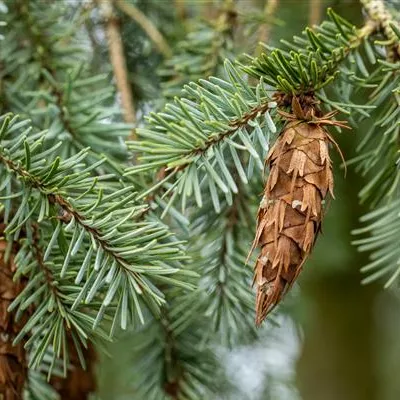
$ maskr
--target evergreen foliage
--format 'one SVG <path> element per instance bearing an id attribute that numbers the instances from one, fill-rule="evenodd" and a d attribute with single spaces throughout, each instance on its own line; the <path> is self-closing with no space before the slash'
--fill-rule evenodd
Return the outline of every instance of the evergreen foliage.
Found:
<path id="1" fill-rule="evenodd" d="M 209 20 L 200 19 L 196 19 L 191 23 L 192 28 L 184 39 L 176 44 L 175 52 L 171 58 L 165 62 L 165 66 L 160 69 L 160 76 L 163 82 L 162 85 L 164 96 L 169 99 L 179 95 L 184 85 L 202 78 L 210 76 L 219 76 L 224 59 L 232 57 L 233 42 L 235 26 L 237 25 L 237 12 L 232 1 L 225 1 L 222 5 L 216 17 Z"/>
<path id="2" fill-rule="evenodd" d="M 358 196 L 372 208 L 355 233 L 369 235 L 355 241 L 361 251 L 372 251 L 370 264 L 362 269 L 369 274 L 365 282 L 390 274 L 386 287 L 397 280 L 400 272 L 397 238 L 400 227 L 398 191 L 400 182 L 398 148 L 400 129 L 400 28 L 396 12 L 379 1 L 363 1 L 367 14 L 365 26 L 356 27 L 330 9 L 326 21 L 275 47 L 265 44 L 260 55 L 239 57 L 232 37 L 238 17 L 232 1 L 224 1 L 215 20 L 194 24 L 158 70 L 164 99 L 170 100 L 161 111 L 149 113 L 144 124 L 137 127 L 123 123 L 110 76 L 92 63 L 97 50 L 89 38 L 98 27 L 98 7 L 77 6 L 71 11 L 63 1 L 43 3 L 37 0 L 6 0 L 0 28 L 0 208 L 5 226 L 6 258 L 11 256 L 14 244 L 18 243 L 14 281 L 27 281 L 7 311 L 27 321 L 13 342 L 25 344 L 30 377 L 26 383 L 26 398 L 54 399 L 58 396 L 48 383 L 52 375 L 67 376 L 73 350 L 85 369 L 85 351 L 92 342 L 103 350 L 106 342 L 128 334 L 134 342 L 132 368 L 128 372 L 132 397 L 138 399 L 198 399 L 216 396 L 225 377 L 215 350 L 255 340 L 259 333 L 254 327 L 254 296 L 251 289 L 252 269 L 247 262 L 269 149 L 285 123 L 282 112 L 292 112 L 292 98 L 311 98 L 321 111 L 342 113 L 351 125 L 370 125 L 358 147 L 359 155 L 348 163 L 370 179 Z M 146 12 L 157 4 L 139 2 L 138 7 Z M 128 52 L 132 64 L 143 58 Z M 158 65 L 160 56 L 155 60 L 145 59 L 145 64 Z M 134 127 L 137 139 L 127 140 Z M 384 8 L 372 8 L 371 3 L 377 3 Z M 146 104 L 148 97 L 135 99 Z M 142 74 L 143 82 L 149 83 L 149 78 Z M 368 99 L 358 105 L 356 98 Z"/>
<path id="3" fill-rule="evenodd" d="M 136 318 L 143 319 L 140 303 L 143 299 L 155 314 L 164 302 L 163 295 L 150 280 L 180 284 L 179 280 L 167 277 L 181 270 L 181 261 L 185 260 L 180 245 L 160 222 L 141 220 L 145 206 L 132 201 L 136 194 L 132 187 L 109 181 L 110 175 L 90 176 L 90 172 L 103 162 L 102 160 L 87 167 L 83 162 L 88 151 L 82 151 L 64 161 L 57 157 L 52 161 L 48 160 L 49 154 L 58 148 L 43 149 L 43 132 L 31 134 L 28 121 L 17 122 L 16 118 L 4 117 L 2 121 L 2 194 L 5 234 L 11 244 L 20 239 L 23 230 L 23 244 L 16 258 L 18 276 L 31 276 L 30 282 L 9 308 L 21 313 L 31 305 L 36 303 L 35 312 L 16 340 L 22 337 L 35 326 L 35 334 L 30 335 L 29 343 L 35 344 L 35 352 L 31 362 L 32 367 L 41 363 L 49 341 L 57 351 L 55 355 L 59 356 L 65 352 L 65 329 L 76 330 L 76 342 L 86 342 L 89 332 L 102 332 L 93 329 L 99 324 L 110 305 L 112 309 L 112 333 L 118 324 L 125 330 L 129 321 Z M 85 312 L 79 310 L 84 305 Z"/>

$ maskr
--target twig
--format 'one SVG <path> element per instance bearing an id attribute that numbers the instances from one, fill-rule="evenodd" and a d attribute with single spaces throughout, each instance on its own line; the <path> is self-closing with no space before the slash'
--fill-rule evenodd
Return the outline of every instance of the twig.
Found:
<path id="1" fill-rule="evenodd" d="M 116 4 L 118 8 L 134 20 L 146 33 L 149 37 L 154 43 L 162 54 L 166 57 L 169 57 L 173 54 L 168 44 L 162 35 L 150 19 L 149 19 L 136 7 L 132 4 L 126 2 L 126 0 L 116 0 Z"/>
<path id="2" fill-rule="evenodd" d="M 69 360 L 69 370 L 64 370 L 64 377 L 53 375 L 50 381 L 50 383 L 58 393 L 61 399 L 78 400 L 87 400 L 91 393 L 95 393 L 96 383 L 94 371 L 94 365 L 97 359 L 96 353 L 93 345 L 89 342 L 86 348 L 84 345 L 81 349 L 83 353 L 86 365 L 85 368 L 81 365 L 77 350 L 71 335 L 69 328 L 66 327 L 67 335 L 66 342 L 67 352 Z M 60 304 L 66 303 L 63 295 L 58 288 L 58 283 L 50 267 L 44 262 L 42 249 L 40 245 L 40 232 L 38 224 L 34 223 L 32 226 L 33 233 L 31 250 L 41 271 L 44 273 L 45 283 Z"/>
<path id="3" fill-rule="evenodd" d="M 121 101 L 124 114 L 124 118 L 127 123 L 135 123 L 136 121 L 135 108 L 130 87 L 123 46 L 118 25 L 113 13 L 112 5 L 110 0 L 101 0 L 101 9 L 105 19 L 105 23 L 108 39 L 108 43 L 110 60 L 112 64 L 117 88 L 121 96 Z M 132 133 L 131 138 L 134 139 L 134 133 Z"/>
<path id="4" fill-rule="evenodd" d="M 309 26 L 313 26 L 319 24 L 321 21 L 321 13 L 322 9 L 321 0 L 311 0 L 309 3 Z"/>
<path id="5" fill-rule="evenodd" d="M 46 190 L 46 185 L 42 182 L 34 175 L 20 165 L 16 163 L 11 159 L 0 154 L 0 161 L 19 176 L 24 177 L 31 186 L 47 197 L 50 204 L 58 206 L 61 210 L 63 215 L 58 218 L 64 223 L 67 224 L 74 218 L 77 224 L 88 233 L 92 236 L 97 245 L 101 247 L 106 254 L 110 255 L 112 259 L 116 261 L 126 270 L 126 266 L 130 264 L 126 259 L 115 251 L 110 249 L 107 240 L 103 238 L 103 234 L 98 228 L 94 227 L 89 223 L 84 214 L 77 211 L 67 198 L 58 193 L 52 193 Z M 130 270 L 127 271 L 136 278 L 138 277 L 138 273 Z M 137 282 L 139 286 L 143 285 L 139 282 Z"/>
<path id="6" fill-rule="evenodd" d="M 377 23 L 382 32 L 388 40 L 393 46 L 393 50 L 397 53 L 397 57 L 400 57 L 400 43 L 398 38 L 396 34 L 391 25 L 396 25 L 400 30 L 400 24 L 394 17 L 385 4 L 384 0 L 360 0 L 364 7 L 367 13 L 369 19 Z"/>
<path id="7" fill-rule="evenodd" d="M 267 43 L 270 38 L 271 26 L 271 18 L 276 12 L 278 5 L 278 0 L 266 0 L 265 6 L 264 9 L 264 14 L 265 20 L 262 24 L 259 29 L 259 34 L 258 36 L 259 42 Z M 262 46 L 259 45 L 257 50 L 256 53 L 260 54 L 262 51 Z"/>

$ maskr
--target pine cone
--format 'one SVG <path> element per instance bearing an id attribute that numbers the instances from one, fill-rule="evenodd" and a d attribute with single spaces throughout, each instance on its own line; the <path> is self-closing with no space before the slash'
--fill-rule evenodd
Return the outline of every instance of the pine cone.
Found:
<path id="1" fill-rule="evenodd" d="M 254 282 L 257 286 L 256 307 L 256 324 L 259 325 L 279 302 L 298 276 L 304 263 L 312 249 L 321 225 L 321 220 L 323 216 L 322 203 L 328 192 L 333 196 L 333 182 L 332 165 L 327 147 L 331 141 L 336 145 L 323 125 L 336 125 L 345 126 L 339 122 L 330 120 L 332 113 L 320 118 L 314 117 L 314 108 L 305 114 L 294 96 L 292 106 L 296 115 L 281 113 L 290 121 L 284 129 L 271 150 L 266 161 L 271 169 L 264 191 L 264 195 L 259 208 L 256 235 L 252 249 L 258 245 L 262 248 L 256 263 Z"/>
<path id="2" fill-rule="evenodd" d="M 13 277 L 16 267 L 14 263 L 14 256 L 18 249 L 14 245 L 8 262 L 5 259 L 5 251 L 8 243 L 2 237 L 0 240 L 0 398 L 6 400 L 21 400 L 23 395 L 23 390 L 27 376 L 27 364 L 25 351 L 23 341 L 14 346 L 12 343 L 14 339 L 26 322 L 26 315 L 16 321 L 14 314 L 7 311 L 9 306 L 22 290 L 26 282 L 21 281 L 17 282 L 13 282 Z M 4 224 L 0 224 L 0 236 L 2 236 L 5 228 Z"/>

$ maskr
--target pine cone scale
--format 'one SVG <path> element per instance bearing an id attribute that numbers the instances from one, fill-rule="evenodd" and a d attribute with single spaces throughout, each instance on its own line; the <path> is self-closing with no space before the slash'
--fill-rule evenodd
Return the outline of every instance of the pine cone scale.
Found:
<path id="1" fill-rule="evenodd" d="M 23 389 L 28 370 L 25 350 L 23 341 L 13 346 L 13 341 L 26 322 L 26 315 L 19 319 L 17 319 L 14 313 L 8 311 L 8 307 L 23 289 L 25 282 L 14 282 L 13 277 L 16 267 L 14 260 L 15 255 L 18 249 L 16 244 L 14 245 L 8 260 L 6 258 L 6 250 L 7 244 L 4 238 L 4 233 L 5 225 L 0 223 L 0 236 L 2 237 L 0 241 L 0 398 L 10 400 L 19 400 L 23 398 Z"/>

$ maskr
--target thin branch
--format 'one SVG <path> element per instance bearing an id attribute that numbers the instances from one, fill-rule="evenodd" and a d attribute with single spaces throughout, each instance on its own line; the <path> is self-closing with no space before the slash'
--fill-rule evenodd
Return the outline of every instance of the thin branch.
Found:
<path id="1" fill-rule="evenodd" d="M 124 53 L 123 45 L 117 20 L 114 15 L 112 5 L 110 0 L 102 0 L 101 3 L 102 12 L 104 17 L 108 40 L 108 45 L 110 60 L 113 67 L 114 74 L 118 91 L 120 93 L 125 122 L 130 123 L 136 123 L 136 118 L 135 107 L 133 101 L 131 90 L 128 77 L 128 73 Z M 134 138 L 134 133 L 132 133 L 132 138 Z"/>
<path id="2" fill-rule="evenodd" d="M 58 193 L 53 193 L 49 192 L 45 185 L 29 172 L 9 159 L 0 154 L 0 161 L 4 163 L 9 169 L 28 180 L 31 186 L 39 190 L 43 195 L 47 197 L 50 204 L 56 205 L 61 208 L 63 215 L 59 219 L 65 223 L 69 223 L 73 217 L 77 224 L 81 226 L 95 240 L 105 253 L 110 255 L 123 269 L 126 273 L 131 274 L 137 279 L 137 284 L 141 287 L 142 285 L 139 274 L 128 268 L 130 264 L 126 259 L 114 251 L 110 249 L 107 240 L 102 238 L 102 232 L 88 224 L 84 215 L 80 214 L 77 210 L 76 211 L 69 201 Z"/>
<path id="3" fill-rule="evenodd" d="M 260 27 L 258 36 L 259 42 L 267 43 L 268 42 L 270 38 L 271 26 L 271 19 L 275 14 L 278 7 L 279 0 L 266 0 L 266 2 L 264 8 L 264 16 L 265 20 L 264 21 Z M 257 53 L 260 53 L 262 49 L 259 45 Z"/>
<path id="4" fill-rule="evenodd" d="M 170 326 L 170 319 L 168 313 L 168 309 L 165 307 L 163 310 L 163 315 L 159 322 L 165 334 L 165 350 L 163 363 L 165 372 L 164 370 L 165 381 L 163 387 L 164 391 L 173 399 L 178 399 L 180 390 L 180 382 L 184 374 L 183 373 L 181 365 L 179 363 L 179 358 L 175 355 L 179 352 L 174 333 Z M 171 381 L 169 370 L 175 370 L 175 375 Z"/>
<path id="5" fill-rule="evenodd" d="M 236 119 L 230 122 L 229 125 L 231 129 L 225 131 L 216 137 L 210 137 L 201 148 L 195 149 L 189 152 L 189 155 L 201 154 L 205 154 L 210 147 L 220 142 L 229 136 L 231 136 L 236 133 L 239 129 L 248 125 L 248 122 L 254 119 L 268 111 L 271 106 L 271 100 L 266 102 L 258 105 L 245 114 L 239 119 Z"/>
<path id="6" fill-rule="evenodd" d="M 43 258 L 43 253 L 42 249 L 40 245 L 40 232 L 38 224 L 34 223 L 32 226 L 32 243 L 31 250 L 34 257 L 38 266 L 42 271 L 47 286 L 54 296 L 62 302 L 62 297 L 59 292 L 57 282 L 51 269 L 51 268 L 46 265 Z"/>
<path id="7" fill-rule="evenodd" d="M 234 29 L 237 24 L 237 11 L 234 2 L 231 0 L 225 0 L 223 7 L 217 18 L 215 20 L 215 30 L 216 36 L 211 44 L 210 59 L 210 68 L 204 73 L 204 77 L 215 76 L 218 72 L 218 67 L 223 61 L 221 58 L 221 52 L 227 47 L 227 43 L 229 39 L 233 40 Z"/>
<path id="8" fill-rule="evenodd" d="M 308 22 L 311 27 L 320 23 L 321 21 L 321 17 L 322 7 L 321 0 L 313 0 L 309 2 L 309 20 Z"/>
<path id="9" fill-rule="evenodd" d="M 241 128 L 247 126 L 249 121 L 251 121 L 259 115 L 265 113 L 270 107 L 270 102 L 265 102 L 255 107 L 245 114 L 239 119 L 234 120 L 229 123 L 230 129 L 223 132 L 217 137 L 212 137 L 205 143 L 203 147 L 191 151 L 188 155 L 205 154 L 210 147 L 218 143 L 237 132 Z M 168 169 L 164 166 L 159 169 L 156 175 L 156 183 L 168 176 L 172 177 L 177 171 L 181 171 L 190 166 L 190 163 L 186 164 L 183 164 L 172 169 Z M 151 190 L 149 195 L 146 198 L 146 203 L 150 204 L 154 199 L 158 192 L 163 189 L 163 186 L 158 186 L 153 190 Z M 138 215 L 138 219 L 143 219 L 151 210 L 151 204 Z"/>
<path id="10" fill-rule="evenodd" d="M 395 25 L 400 30 L 400 24 L 394 17 L 387 7 L 383 0 L 360 0 L 364 7 L 367 13 L 369 20 L 373 21 L 378 24 L 379 28 L 383 33 L 388 40 L 393 46 L 393 51 L 397 53 L 397 57 L 400 57 L 400 43 L 398 38 L 391 25 Z"/>
<path id="11" fill-rule="evenodd" d="M 61 399 L 80 400 L 84 400 L 89 398 L 90 394 L 95 392 L 96 384 L 94 369 L 97 358 L 95 349 L 91 342 L 81 348 L 85 361 L 85 369 L 81 364 L 76 346 L 70 333 L 70 329 L 67 323 L 65 323 L 65 328 L 67 332 L 66 344 L 69 361 L 69 371 L 64 371 L 65 377 L 59 376 L 52 376 L 50 383 L 59 394 Z M 59 292 L 57 281 L 54 276 L 52 270 L 46 264 L 43 259 L 43 253 L 40 244 L 40 236 L 39 227 L 36 223 L 32 225 L 33 230 L 31 250 L 39 267 L 43 272 L 46 284 L 51 292 L 57 299 L 58 304 L 63 306 L 64 311 L 65 300 L 64 296 Z"/>
<path id="12" fill-rule="evenodd" d="M 183 22 L 185 21 L 187 14 L 185 6 L 185 0 L 174 0 L 174 3 L 177 15 L 179 19 Z"/>
<path id="13" fill-rule="evenodd" d="M 68 105 L 64 100 L 64 92 L 58 87 L 57 80 L 57 73 L 50 61 L 52 59 L 49 55 L 51 51 L 44 38 L 43 33 L 39 31 L 33 26 L 31 17 L 28 12 L 28 8 L 21 5 L 24 3 L 18 3 L 16 8 L 18 15 L 25 23 L 29 33 L 29 39 L 33 48 L 42 48 L 43 52 L 34 52 L 32 56 L 37 62 L 39 62 L 43 69 L 47 70 L 54 79 L 54 82 L 49 82 L 50 86 L 49 93 L 54 95 L 55 99 L 55 104 L 59 111 L 59 117 L 64 126 L 65 130 L 72 136 L 73 140 L 79 143 L 80 145 L 85 146 L 78 132 L 72 126 L 69 118 Z M 87 12 L 89 6 L 83 9 Z M 134 122 L 134 120 L 130 121 L 126 120 L 126 122 Z"/>
<path id="14" fill-rule="evenodd" d="M 142 28 L 164 56 L 168 58 L 173 54 L 170 47 L 160 32 L 152 22 L 152 21 L 145 16 L 137 7 L 129 3 L 125 0 L 117 0 L 115 2 L 119 9 L 135 21 Z"/>

